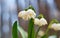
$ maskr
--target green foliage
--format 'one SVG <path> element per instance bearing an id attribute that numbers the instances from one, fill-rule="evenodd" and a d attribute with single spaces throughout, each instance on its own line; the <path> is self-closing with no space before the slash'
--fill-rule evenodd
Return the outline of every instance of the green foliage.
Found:
<path id="1" fill-rule="evenodd" d="M 15 21 L 13 25 L 12 32 L 12 37 L 14 38 L 18 38 L 17 31 L 17 21 Z"/>
<path id="2" fill-rule="evenodd" d="M 34 38 L 35 37 L 34 26 L 34 20 L 31 18 L 29 21 L 28 32 L 28 38 Z"/>

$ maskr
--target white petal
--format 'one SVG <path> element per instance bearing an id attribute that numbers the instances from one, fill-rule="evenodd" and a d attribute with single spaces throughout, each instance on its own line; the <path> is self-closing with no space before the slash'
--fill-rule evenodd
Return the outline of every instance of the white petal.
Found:
<path id="1" fill-rule="evenodd" d="M 22 19 L 27 20 L 28 20 L 28 16 L 29 15 L 25 14 L 24 15 L 22 18 Z"/>
<path id="2" fill-rule="evenodd" d="M 34 24 L 37 25 L 39 24 L 39 19 L 37 18 L 34 19 Z"/>
<path id="3" fill-rule="evenodd" d="M 47 21 L 43 18 L 40 19 L 40 24 L 42 25 L 46 25 L 47 23 Z"/>
<path id="4" fill-rule="evenodd" d="M 31 9 L 28 9 L 27 11 L 28 15 L 32 18 L 35 18 L 36 16 L 35 12 Z"/>
<path id="5" fill-rule="evenodd" d="M 23 17 L 26 12 L 27 11 L 21 11 L 20 13 L 19 11 L 18 17 Z"/>
<path id="6" fill-rule="evenodd" d="M 39 36 L 43 36 L 45 34 L 44 31 L 40 30 L 38 33 Z"/>
<path id="7" fill-rule="evenodd" d="M 29 17 L 25 16 L 21 18 L 24 20 L 28 20 L 28 18 Z"/>
<path id="8" fill-rule="evenodd" d="M 28 9 L 27 12 L 30 13 L 35 13 L 32 9 Z"/>
<path id="9" fill-rule="evenodd" d="M 52 24 L 51 28 L 53 28 L 55 30 L 60 30 L 60 24 L 58 23 L 59 24 L 53 23 L 55 24 Z"/>

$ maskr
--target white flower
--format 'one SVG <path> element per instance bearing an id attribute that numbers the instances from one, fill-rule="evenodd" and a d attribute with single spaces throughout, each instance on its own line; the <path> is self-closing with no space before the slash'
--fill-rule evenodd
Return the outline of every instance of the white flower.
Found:
<path id="1" fill-rule="evenodd" d="M 44 31 L 40 30 L 38 33 L 39 36 L 42 36 L 46 33 Z"/>
<path id="2" fill-rule="evenodd" d="M 47 23 L 46 19 L 42 18 L 40 20 L 40 24 L 42 25 L 46 25 Z"/>
<path id="3" fill-rule="evenodd" d="M 26 11 L 21 11 L 20 13 L 19 11 L 18 17 L 20 17 L 25 20 L 28 20 L 28 17 L 26 16 L 28 16 Z"/>
<path id="4" fill-rule="evenodd" d="M 22 19 L 27 20 L 29 19 L 28 14 L 26 12 L 23 17 L 22 18 Z"/>
<path id="5" fill-rule="evenodd" d="M 36 16 L 35 12 L 31 9 L 26 10 L 28 11 L 21 11 L 18 15 L 18 17 L 20 17 L 25 20 L 32 19 L 30 18 L 35 18 Z"/>
<path id="6" fill-rule="evenodd" d="M 46 25 L 47 23 L 47 21 L 43 18 L 40 19 L 36 18 L 34 20 L 34 24 L 36 25 L 43 26 L 41 25 Z"/>
<path id="7" fill-rule="evenodd" d="M 35 18 L 36 16 L 35 12 L 31 9 L 28 9 L 27 11 L 29 18 Z"/>
<path id="8" fill-rule="evenodd" d="M 26 11 L 21 11 L 20 13 L 19 11 L 18 17 L 23 17 L 25 15 Z"/>
<path id="9" fill-rule="evenodd" d="M 35 18 L 34 20 L 34 24 L 36 25 L 40 25 L 38 24 L 40 23 L 38 18 Z"/>
<path id="10" fill-rule="evenodd" d="M 60 30 L 60 23 L 57 24 L 55 23 L 51 25 L 51 29 L 52 28 L 55 30 Z"/>

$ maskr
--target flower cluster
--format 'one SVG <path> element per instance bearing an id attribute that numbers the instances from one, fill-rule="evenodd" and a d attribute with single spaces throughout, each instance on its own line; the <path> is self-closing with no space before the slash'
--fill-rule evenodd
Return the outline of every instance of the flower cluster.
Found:
<path id="1" fill-rule="evenodd" d="M 40 26 L 48 24 L 45 18 L 39 18 L 41 19 L 36 18 L 36 14 L 32 9 L 28 9 L 29 10 L 25 11 L 26 10 L 19 12 L 18 17 L 20 17 L 25 20 L 28 20 L 32 18 L 34 19 L 34 24 Z M 53 23 L 51 26 L 52 29 L 56 30 L 60 30 L 59 26 L 60 28 L 60 22 L 59 24 Z"/>
<path id="2" fill-rule="evenodd" d="M 24 20 L 28 20 L 32 18 L 33 18 L 34 22 L 34 24 L 39 26 L 40 29 L 40 26 L 44 26 L 44 25 L 48 24 L 48 28 L 47 28 L 46 32 L 49 32 L 49 28 L 50 30 L 51 28 L 55 30 L 60 30 L 60 23 L 53 23 L 56 21 L 52 22 L 54 21 L 50 22 L 50 24 L 47 23 L 47 20 L 42 16 L 44 15 L 38 15 L 40 16 L 36 17 L 36 13 L 33 11 L 35 10 L 29 9 L 26 11 L 24 10 L 19 12 L 18 17 L 22 18 Z M 42 36 L 46 33 L 45 32 L 41 30 L 41 31 L 38 32 L 38 35 Z M 30 21 L 30 23 L 31 23 L 31 22 Z M 29 25 L 29 27 L 30 27 L 30 26 Z M 32 32 L 32 29 L 31 30 Z M 39 30 L 39 29 L 38 28 L 38 30 Z"/>
<path id="3" fill-rule="evenodd" d="M 25 20 L 28 20 L 32 18 L 34 19 L 34 24 L 36 25 L 43 26 L 41 25 L 46 25 L 47 23 L 46 19 L 43 18 L 39 19 L 34 17 L 36 17 L 36 13 L 31 9 L 28 9 L 29 10 L 25 11 L 26 10 L 19 12 L 18 17 L 20 17 Z"/>

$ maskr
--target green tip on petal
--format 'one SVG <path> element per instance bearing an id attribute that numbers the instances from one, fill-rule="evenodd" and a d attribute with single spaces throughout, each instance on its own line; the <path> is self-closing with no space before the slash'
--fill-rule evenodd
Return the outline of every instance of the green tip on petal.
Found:
<path id="1" fill-rule="evenodd" d="M 39 14 L 41 15 L 38 15 L 37 19 L 38 18 L 41 19 L 39 18 L 44 18 L 43 14 Z"/>

